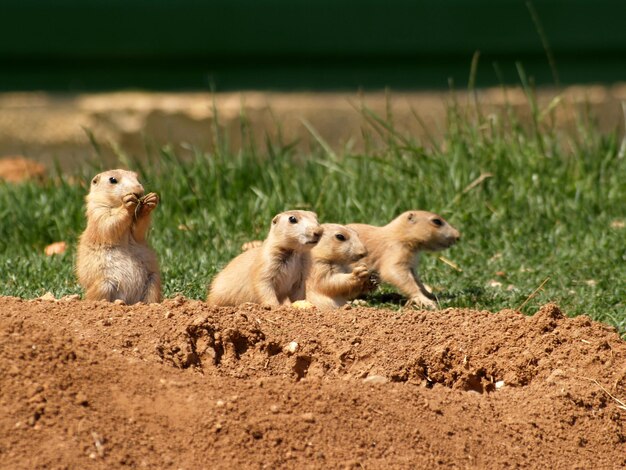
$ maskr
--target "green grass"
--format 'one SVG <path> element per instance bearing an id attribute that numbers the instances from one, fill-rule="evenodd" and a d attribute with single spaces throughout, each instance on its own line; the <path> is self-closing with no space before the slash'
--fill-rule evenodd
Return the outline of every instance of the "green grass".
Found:
<path id="1" fill-rule="evenodd" d="M 481 115 L 479 107 L 462 108 L 451 102 L 445 138 L 423 144 L 411 136 L 398 133 L 391 124 L 393 116 L 383 119 L 363 109 L 369 124 L 364 135 L 382 137 L 383 145 L 368 138 L 367 150 L 359 154 L 346 150 L 336 155 L 320 140 L 319 150 L 307 155 L 299 154 L 292 145 L 269 141 L 263 149 L 251 144 L 236 152 L 229 151 L 227 143 L 219 139 L 214 151 L 183 160 L 175 154 L 176 143 L 153 154 L 149 162 L 124 162 L 140 173 L 146 190 L 159 192 L 163 202 L 154 214 L 151 241 L 159 255 L 166 297 L 179 293 L 202 300 L 210 280 L 238 251 L 243 241 L 263 237 L 273 214 L 289 208 L 314 209 L 322 222 L 365 222 L 382 225 L 406 209 L 417 208 L 439 212 L 462 232 L 463 240 L 447 252 L 423 256 L 421 270 L 424 281 L 438 290 L 442 307 L 466 307 L 496 311 L 503 308 L 518 308 L 535 292 L 521 310 L 531 313 L 548 301 L 558 302 L 567 314 L 586 314 L 626 331 L 626 229 L 617 226 L 626 219 L 626 162 L 618 132 L 601 135 L 586 114 L 580 111 L 578 128 L 567 133 L 554 127 L 552 109 L 540 110 L 529 92 L 530 122 L 523 126 L 510 109 L 494 116 Z M 57 296 L 81 292 L 73 274 L 76 239 L 84 227 L 83 205 L 86 183 L 101 168 L 87 163 L 71 175 L 61 175 L 44 184 L 0 185 L 0 294 L 35 298 L 49 290 Z M 48 258 L 43 255 L 45 245 L 63 239 L 71 244 L 68 254 Z M 388 305 L 390 288 L 370 298 L 373 305 Z M 441 261 L 441 254 L 462 268 L 459 272 Z M 493 279 L 503 283 L 501 288 L 488 286 Z M 241 132 L 249 131 L 244 119 Z M 534 292 L 547 279 L 542 289 Z"/>

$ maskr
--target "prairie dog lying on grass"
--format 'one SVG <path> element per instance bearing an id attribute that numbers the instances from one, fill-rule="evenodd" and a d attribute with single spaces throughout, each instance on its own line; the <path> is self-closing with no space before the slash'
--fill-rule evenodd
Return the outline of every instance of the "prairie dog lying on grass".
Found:
<path id="1" fill-rule="evenodd" d="M 104 172 L 97 175 L 92 179 L 89 193 L 86 197 L 87 226 L 80 238 L 77 252 L 76 271 L 79 282 L 86 291 L 85 296 L 86 300 L 105 300 L 110 301 L 121 300 L 128 304 L 161 302 L 161 281 L 156 253 L 147 243 L 146 234 L 150 224 L 150 214 L 160 201 L 157 193 L 150 193 L 144 196 L 144 189 L 134 172 L 118 169 Z"/>
<path id="2" fill-rule="evenodd" d="M 349 299 L 366 289 L 369 282 L 369 272 L 366 264 L 356 264 L 353 268 L 352 265 L 367 256 L 367 251 L 355 230 L 336 224 L 322 224 L 324 231 L 320 241 L 311 251 L 311 264 L 306 280 L 306 300 L 317 307 L 323 309 L 337 308 L 346 304 Z"/>
<path id="3" fill-rule="evenodd" d="M 258 246 L 254 246 L 236 257 L 216 276 L 210 287 L 207 302 L 218 306 L 237 305 L 248 302 L 271 305 L 288 305 L 297 300 L 303 300 L 305 296 L 304 278 L 308 264 L 310 250 L 320 241 L 323 231 L 314 212 L 295 210 L 281 213 L 273 218 L 268 237 Z"/>
<path id="4" fill-rule="evenodd" d="M 368 251 L 368 255 L 363 260 L 370 269 L 378 272 L 382 281 L 392 284 L 403 294 L 407 296 L 411 304 L 428 308 L 436 308 L 434 297 L 423 285 L 417 273 L 420 251 L 437 251 L 450 247 L 460 239 L 460 233 L 441 217 L 434 213 L 423 211 L 406 211 L 386 225 L 381 227 L 362 224 L 350 224 L 346 226 L 355 230 Z"/>

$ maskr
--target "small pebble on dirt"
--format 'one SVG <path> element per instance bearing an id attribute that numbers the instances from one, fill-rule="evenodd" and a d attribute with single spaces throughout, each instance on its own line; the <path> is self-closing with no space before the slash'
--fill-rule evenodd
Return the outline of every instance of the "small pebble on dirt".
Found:
<path id="1" fill-rule="evenodd" d="M 172 303 L 173 301 L 174 305 L 179 306 L 183 305 L 186 301 L 185 297 L 181 295 L 176 295 L 172 300 Z"/>
<path id="2" fill-rule="evenodd" d="M 313 304 L 305 300 L 299 300 L 297 301 L 292 303 L 291 307 L 298 309 L 312 309 L 316 308 Z"/>
<path id="3" fill-rule="evenodd" d="M 89 404 L 87 396 L 82 392 L 78 392 L 75 398 L 75 402 L 77 405 L 84 406 L 88 406 Z"/>
<path id="4" fill-rule="evenodd" d="M 39 298 L 40 300 L 45 301 L 55 301 L 57 300 L 54 295 L 50 292 L 48 292 L 46 293 L 40 297 Z"/>
<path id="5" fill-rule="evenodd" d="M 384 384 L 390 381 L 385 377 L 381 375 L 371 375 L 363 379 L 363 383 L 372 384 Z"/>
<path id="6" fill-rule="evenodd" d="M 192 324 L 195 326 L 200 326 L 207 322 L 207 317 L 203 315 L 200 315 L 195 318 Z"/>
<path id="7" fill-rule="evenodd" d="M 315 417 L 313 413 L 311 412 L 306 412 L 301 415 L 302 420 L 305 422 L 310 423 L 314 423 L 315 421 Z"/>
<path id="8" fill-rule="evenodd" d="M 270 406 L 270 411 L 275 414 L 277 414 L 279 411 L 279 407 L 276 405 L 274 404 Z"/>
<path id="9" fill-rule="evenodd" d="M 283 352 L 290 355 L 295 353 L 298 349 L 299 345 L 296 341 L 292 341 L 283 348 Z"/>
<path id="10" fill-rule="evenodd" d="M 28 393 L 31 397 L 42 392 L 44 389 L 42 385 L 36 383 L 29 387 Z"/>

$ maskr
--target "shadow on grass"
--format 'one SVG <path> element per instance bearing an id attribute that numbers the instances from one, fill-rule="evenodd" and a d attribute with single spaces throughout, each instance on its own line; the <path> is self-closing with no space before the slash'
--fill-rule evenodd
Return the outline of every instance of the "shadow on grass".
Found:
<path id="1" fill-rule="evenodd" d="M 462 289 L 447 291 L 436 294 L 437 299 L 441 302 L 450 303 L 461 300 L 469 301 L 473 303 L 478 303 L 486 298 L 486 289 L 478 286 L 470 286 Z M 404 306 L 408 300 L 405 296 L 395 292 L 383 291 L 376 292 L 364 298 L 373 305 L 390 305 L 400 307 Z"/>

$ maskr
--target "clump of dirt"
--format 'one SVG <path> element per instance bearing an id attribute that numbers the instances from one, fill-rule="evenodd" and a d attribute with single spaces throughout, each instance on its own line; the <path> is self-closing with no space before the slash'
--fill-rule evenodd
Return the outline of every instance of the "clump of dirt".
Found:
<path id="1" fill-rule="evenodd" d="M 9 468 L 130 467 L 164 468 L 313 466 L 318 467 L 412 467 L 416 466 L 469 467 L 619 468 L 626 465 L 626 345 L 612 328 L 582 317 L 566 318 L 554 304 L 545 306 L 531 318 L 507 309 L 498 313 L 452 309 L 436 312 L 355 308 L 324 312 L 286 308 L 268 309 L 250 305 L 233 308 L 217 308 L 179 297 L 154 305 L 121 306 L 73 299 L 29 301 L 0 297 L 0 461 Z"/>
<path id="2" fill-rule="evenodd" d="M 47 171 L 44 165 L 34 160 L 19 156 L 15 156 L 11 157 L 0 157 L 0 179 L 10 183 L 20 183 L 28 180 L 43 181 L 46 177 Z"/>

